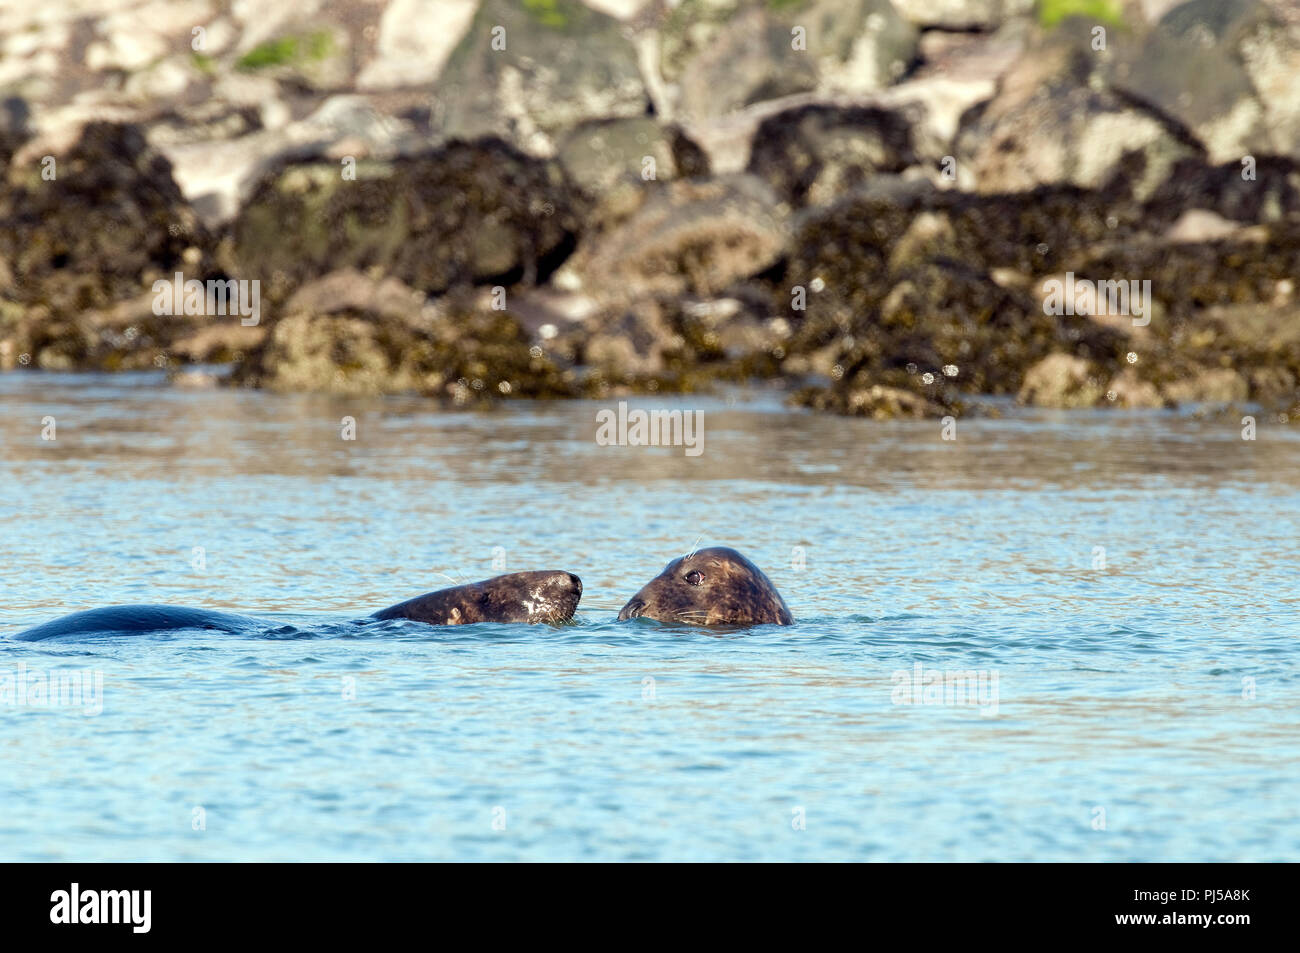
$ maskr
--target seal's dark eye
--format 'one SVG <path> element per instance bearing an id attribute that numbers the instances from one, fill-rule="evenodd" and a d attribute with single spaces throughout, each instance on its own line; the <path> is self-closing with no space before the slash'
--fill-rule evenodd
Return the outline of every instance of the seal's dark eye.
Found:
<path id="1" fill-rule="evenodd" d="M 698 571 L 692 570 L 685 575 L 685 581 L 692 586 L 699 586 L 703 583 L 704 579 L 703 575 Z"/>

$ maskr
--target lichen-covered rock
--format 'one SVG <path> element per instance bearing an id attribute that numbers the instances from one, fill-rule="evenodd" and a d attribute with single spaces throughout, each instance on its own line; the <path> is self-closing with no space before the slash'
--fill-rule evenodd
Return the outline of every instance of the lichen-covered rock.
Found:
<path id="1" fill-rule="evenodd" d="M 501 141 L 485 140 L 473 143 L 454 143 L 436 153 L 381 162 L 357 162 L 354 181 L 343 178 L 343 165 L 323 162 L 291 163 L 266 176 L 233 225 L 233 252 L 239 271 L 266 280 L 279 298 L 305 281 L 339 268 L 378 269 L 426 293 L 440 293 L 454 286 L 482 282 L 509 284 L 520 277 L 531 281 L 544 276 L 564 259 L 578 234 L 581 201 L 557 164 L 529 158 Z"/>
<path id="2" fill-rule="evenodd" d="M 808 48 L 815 58 L 818 72 L 818 91 L 824 94 L 862 94 L 881 89 L 901 79 L 916 60 L 919 32 L 901 17 L 890 0 L 812 0 L 804 3 L 769 3 L 773 7 L 783 10 L 784 22 L 807 28 Z"/>
<path id="3" fill-rule="evenodd" d="M 957 182 L 961 187 L 984 193 L 1023 191 L 1045 184 L 1070 184 L 1086 188 L 1101 188 L 1127 167 L 1132 193 L 1144 200 L 1159 186 L 1179 159 L 1203 157 L 1202 147 L 1154 109 L 1148 109 L 1092 80 L 1099 61 L 1075 22 L 1066 24 L 1027 47 L 1016 64 L 1001 77 L 995 97 L 971 110 L 964 116 L 954 144 Z M 1135 152 L 1143 160 L 1135 166 L 1127 162 Z"/>
<path id="4" fill-rule="evenodd" d="M 809 105 L 782 112 L 763 121 L 753 136 L 748 171 L 767 181 L 783 199 L 797 207 L 807 205 L 826 205 L 880 173 L 898 173 L 917 162 L 908 120 L 897 112 L 873 107 L 841 107 Z"/>
<path id="5" fill-rule="evenodd" d="M 649 100 L 638 68 L 637 53 L 617 20 L 573 0 L 484 0 L 469 27 L 449 59 L 437 85 L 436 128 L 447 137 L 467 139 L 487 135 L 501 135 L 532 154 L 551 155 L 559 135 L 587 120 L 645 116 Z"/>
<path id="6" fill-rule="evenodd" d="M 1141 43 L 1125 44 L 1106 75 L 1112 87 L 1178 120 L 1205 146 L 1210 163 L 1222 163 L 1252 153 L 1273 151 L 1265 110 L 1237 48 L 1240 40 L 1272 19 L 1268 8 L 1257 0 L 1192 0 L 1167 12 Z"/>
<path id="7" fill-rule="evenodd" d="M 1117 57 L 1104 76 L 1114 87 L 1150 103 L 1187 126 L 1206 147 L 1212 162 L 1224 162 L 1248 155 L 1282 154 L 1300 159 L 1300 22 L 1286 3 L 1269 4 L 1254 0 L 1192 0 L 1170 7 L 1143 41 Z"/>
<path id="8" fill-rule="evenodd" d="M 708 174 L 707 158 L 680 128 L 646 117 L 595 121 L 582 124 L 569 133 L 560 145 L 557 158 L 572 182 L 588 196 L 601 197 L 618 187 L 639 187 L 647 183 Z"/>
<path id="9" fill-rule="evenodd" d="M 1300 18 L 1293 15 L 1289 23 L 1267 20 L 1241 38 L 1236 47 L 1265 112 L 1265 125 L 1270 134 L 1273 150 L 1296 159 L 1300 159 Z"/>
<path id="10" fill-rule="evenodd" d="M 693 122 L 719 117 L 758 102 L 810 91 L 863 93 L 880 88 L 901 77 L 916 55 L 917 30 L 902 20 L 887 0 L 799 0 L 777 3 L 766 0 L 686 0 L 675 8 L 662 28 L 660 69 L 674 90 L 674 117 Z"/>

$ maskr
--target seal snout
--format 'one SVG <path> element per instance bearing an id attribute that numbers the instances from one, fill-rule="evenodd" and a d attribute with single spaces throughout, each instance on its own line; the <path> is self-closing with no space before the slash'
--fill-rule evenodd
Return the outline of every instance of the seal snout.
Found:
<path id="1" fill-rule="evenodd" d="M 634 618 L 639 618 L 646 606 L 646 601 L 638 597 L 635 597 L 623 607 L 618 616 L 618 620 L 623 621 Z"/>
<path id="2" fill-rule="evenodd" d="M 554 572 L 548 582 L 548 588 L 557 593 L 567 601 L 571 598 L 575 607 L 582 594 L 583 588 L 581 579 L 575 574 L 565 571 Z"/>
<path id="3" fill-rule="evenodd" d="M 553 622 L 571 621 L 580 601 L 583 590 L 582 581 L 577 575 L 566 571 L 552 571 L 540 591 L 542 598 L 541 611 L 542 621 Z"/>

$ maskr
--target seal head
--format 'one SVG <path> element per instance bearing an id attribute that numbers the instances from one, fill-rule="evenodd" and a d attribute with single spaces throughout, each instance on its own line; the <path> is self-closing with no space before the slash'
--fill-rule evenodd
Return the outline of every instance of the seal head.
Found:
<path id="1" fill-rule="evenodd" d="M 373 619 L 406 618 L 434 625 L 457 625 L 484 622 L 509 623 L 559 623 L 571 620 L 581 597 L 582 583 L 577 575 L 564 571 L 532 571 L 506 574 L 478 582 L 431 592 L 374 613 Z"/>
<path id="2" fill-rule="evenodd" d="M 618 620 L 644 617 L 666 622 L 675 622 L 709 626 L 721 625 L 792 624 L 794 620 L 782 597 L 765 574 L 737 550 L 724 547 L 712 547 L 672 560 L 659 575 L 644 586 L 620 611 Z"/>

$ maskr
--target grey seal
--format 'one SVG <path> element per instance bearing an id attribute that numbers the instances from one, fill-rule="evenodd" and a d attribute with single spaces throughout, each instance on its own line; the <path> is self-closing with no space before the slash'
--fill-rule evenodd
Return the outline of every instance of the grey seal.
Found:
<path id="1" fill-rule="evenodd" d="M 536 571 L 505 574 L 481 581 L 427 593 L 372 614 L 371 620 L 409 619 L 434 625 L 457 625 L 484 622 L 511 623 L 559 623 L 571 620 L 582 595 L 582 582 L 576 575 L 563 571 Z M 200 629 L 252 634 L 272 627 L 264 620 L 206 609 L 157 605 L 127 605 L 98 608 L 77 612 L 25 630 L 14 637 L 20 641 L 38 641 L 58 636 L 153 632 L 177 629 Z"/>
<path id="2" fill-rule="evenodd" d="M 646 584 L 620 611 L 617 619 L 650 618 L 665 622 L 678 622 L 706 626 L 738 626 L 764 624 L 792 625 L 795 620 L 782 597 L 770 580 L 758 567 L 736 550 L 726 547 L 711 547 L 671 560 L 659 575 Z"/>

